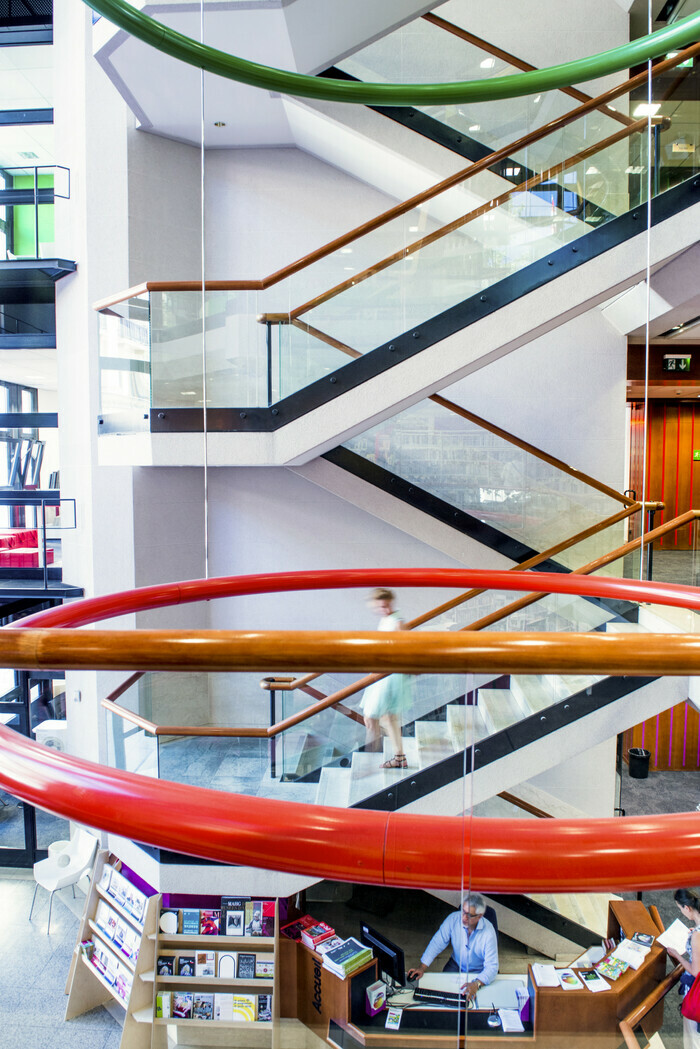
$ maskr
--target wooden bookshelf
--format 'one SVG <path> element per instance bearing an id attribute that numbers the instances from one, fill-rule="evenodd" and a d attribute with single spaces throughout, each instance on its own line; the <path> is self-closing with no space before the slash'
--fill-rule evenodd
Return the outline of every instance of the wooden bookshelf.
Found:
<path id="1" fill-rule="evenodd" d="M 154 934 L 156 930 L 160 896 L 147 897 L 140 919 L 101 887 L 109 853 L 101 851 L 97 857 L 80 925 L 67 985 L 68 1000 L 65 1016 L 66 1022 L 98 1006 L 116 1002 L 125 1011 L 120 1049 L 150 1049 L 151 1037 L 150 1023 L 153 1013 Z M 98 922 L 98 914 L 108 917 L 126 934 L 135 954 L 130 956 L 115 941 L 108 928 Z M 82 950 L 81 943 L 91 941 L 94 946 L 92 959 Z M 108 962 L 106 972 L 97 967 L 97 953 Z"/>

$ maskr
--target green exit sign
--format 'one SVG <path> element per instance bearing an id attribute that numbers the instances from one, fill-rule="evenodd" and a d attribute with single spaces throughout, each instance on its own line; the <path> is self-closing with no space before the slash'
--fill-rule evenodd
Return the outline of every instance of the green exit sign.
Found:
<path id="1" fill-rule="evenodd" d="M 667 372 L 686 373 L 690 372 L 691 360 L 691 355 L 678 355 L 668 354 L 663 357 L 662 370 Z"/>
<path id="2" fill-rule="evenodd" d="M 694 449 L 693 452 L 693 460 L 696 461 L 700 461 L 700 449 Z"/>

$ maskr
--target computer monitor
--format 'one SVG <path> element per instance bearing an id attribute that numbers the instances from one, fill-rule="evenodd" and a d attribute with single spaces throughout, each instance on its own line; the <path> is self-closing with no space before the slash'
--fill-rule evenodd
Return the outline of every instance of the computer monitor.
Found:
<path id="1" fill-rule="evenodd" d="M 371 948 L 378 961 L 378 966 L 381 976 L 395 986 L 403 987 L 406 981 L 405 968 L 405 960 L 403 950 L 387 938 L 363 922 L 361 925 L 360 938 L 362 944 Z"/>

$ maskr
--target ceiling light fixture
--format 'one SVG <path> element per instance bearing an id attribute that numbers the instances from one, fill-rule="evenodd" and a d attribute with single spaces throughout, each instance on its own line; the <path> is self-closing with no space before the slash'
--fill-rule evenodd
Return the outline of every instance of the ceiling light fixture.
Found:
<path id="1" fill-rule="evenodd" d="M 226 123 L 222 121 L 216 121 L 215 123 L 214 121 L 214 126 L 218 128 L 225 127 Z"/>
<path id="2" fill-rule="evenodd" d="M 653 116 L 657 114 L 661 106 L 661 103 L 648 103 L 644 102 L 637 105 L 633 113 L 633 117 Z"/>

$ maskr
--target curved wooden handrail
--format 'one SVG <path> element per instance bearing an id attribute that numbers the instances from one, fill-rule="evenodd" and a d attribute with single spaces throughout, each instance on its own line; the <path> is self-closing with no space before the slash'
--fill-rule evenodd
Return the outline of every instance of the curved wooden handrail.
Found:
<path id="1" fill-rule="evenodd" d="M 466 168 L 459 171 L 322 246 L 261 280 L 204 281 L 204 290 L 264 290 L 272 286 L 402 215 L 478 173 L 511 156 L 513 152 L 525 148 L 555 132 L 591 111 L 605 105 L 646 82 L 648 74 L 644 71 L 576 108 L 502 147 Z M 104 310 L 125 300 L 153 291 L 202 291 L 202 281 L 147 281 L 127 290 L 100 300 L 93 305 L 94 310 Z M 700 43 L 685 48 L 676 55 L 657 64 L 652 69 L 652 77 L 657 76 L 700 52 Z"/>
<path id="2" fill-rule="evenodd" d="M 139 717 L 128 712 L 127 719 L 157 735 L 188 735 L 272 738 L 302 723 L 321 711 L 340 703 L 386 675 L 390 670 L 383 672 L 379 671 L 371 673 L 289 717 L 267 728 L 221 727 L 157 726 L 153 723 L 146 724 L 143 719 L 134 720 Z M 663 535 L 700 518 L 700 511 L 693 510 L 641 536 L 571 572 L 567 578 L 589 575 L 638 548 L 642 548 Z M 521 609 L 539 600 L 547 590 L 540 585 L 538 589 L 469 624 L 457 631 L 449 632 L 452 637 L 481 631 Z M 260 682 L 262 688 L 289 691 L 300 686 L 297 679 L 282 678 L 277 685 L 277 679 L 268 677 Z M 435 615 L 485 591 L 485 586 L 470 591 L 433 611 Z M 519 570 L 513 569 L 498 573 L 502 579 L 527 577 L 521 566 Z M 123 709 L 108 698 L 102 701 L 102 705 L 116 714 L 120 714 Z M 549 573 L 528 577 L 534 579 L 533 587 L 538 585 L 544 577 L 552 578 Z M 304 684 L 328 671 L 316 671 L 305 677 Z M 406 624 L 409 630 L 415 625 L 427 621 L 423 616 Z M 629 508 L 615 516 L 621 520 L 635 509 Z M 496 587 L 505 590 L 512 588 L 506 585 Z M 529 634 L 522 633 L 521 638 L 532 638 Z M 345 669 L 336 666 L 327 669 Z M 433 636 L 420 633 L 420 637 Z M 571 638 L 579 635 L 565 634 Z M 166 665 L 156 669 L 168 669 Z M 3 650 L 0 643 L 0 657 Z M 575 671 L 580 674 L 586 671 Z M 475 673 L 477 668 L 471 668 Z M 418 673 L 425 671 L 412 671 Z"/>
<path id="3" fill-rule="evenodd" d="M 538 554 L 508 570 L 512 572 L 529 570 L 598 533 L 629 517 L 640 509 L 640 504 L 633 504 L 627 508 Z M 413 630 L 484 593 L 484 588 L 474 588 L 447 601 L 421 615 L 406 622 L 405 629 Z M 539 598 L 535 597 L 510 603 L 494 614 L 495 618 L 490 622 L 495 622 L 506 617 L 515 611 Z M 374 675 L 370 675 L 344 689 L 338 699 L 346 699 L 381 677 Z M 283 679 L 278 691 L 290 691 L 322 675 L 315 674 L 296 679 Z M 473 627 L 467 626 L 459 629 L 466 630 Z M 266 688 L 265 682 L 261 682 L 261 687 Z"/>
<path id="4" fill-rule="evenodd" d="M 643 1019 L 666 995 L 679 980 L 684 970 L 681 965 L 677 965 L 651 992 L 632 1010 L 619 1022 L 619 1027 L 626 1045 L 629 1049 L 639 1049 L 639 1043 L 634 1033 L 634 1029 Z"/>
<path id="5" fill-rule="evenodd" d="M 491 43 L 431 12 L 421 15 L 424 20 L 478 48 L 485 51 L 522 71 L 534 71 L 537 67 Z M 572 86 L 564 86 L 556 89 L 581 102 L 589 101 L 592 96 Z M 616 110 L 601 106 L 601 110 L 609 117 L 623 123 L 630 122 L 630 118 Z"/>
<path id="6" fill-rule="evenodd" d="M 94 630 L 88 637 L 81 629 L 5 630 L 0 636 L 0 660 L 19 669 L 91 669 L 193 672 L 261 672 L 281 659 L 290 667 L 301 670 L 321 666 L 327 672 L 357 671 L 368 667 L 379 673 L 448 674 L 460 673 L 575 674 L 598 673 L 606 676 L 643 675 L 669 676 L 700 675 L 700 649 L 694 636 L 666 634 L 635 635 L 591 633 L 495 632 L 491 633 L 438 631 L 417 633 L 398 631 L 387 641 L 379 631 L 276 631 L 258 632 L 234 631 Z M 309 712 L 302 712 L 277 723 L 274 735 L 306 719 Z M 313 706 L 314 713 L 338 701 L 332 696 Z M 209 734 L 209 728 L 188 726 L 193 734 Z M 243 734 L 258 734 L 258 729 L 244 729 Z M 700 608 L 700 595 L 693 607 Z"/>
<path id="7" fill-rule="evenodd" d="M 502 791 L 497 794 L 498 797 L 518 808 L 540 819 L 550 819 L 554 818 L 551 814 L 520 798 L 508 791 Z"/>

